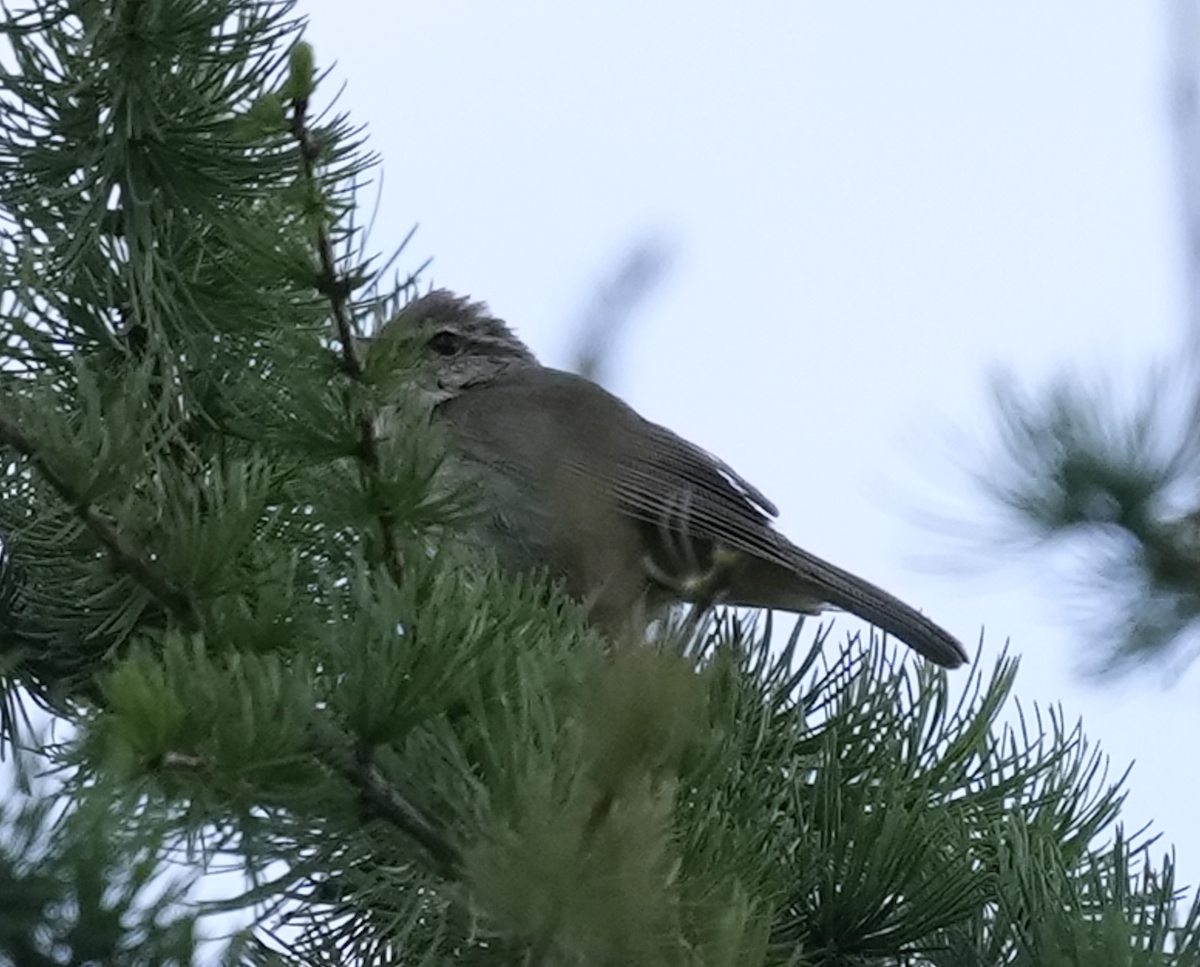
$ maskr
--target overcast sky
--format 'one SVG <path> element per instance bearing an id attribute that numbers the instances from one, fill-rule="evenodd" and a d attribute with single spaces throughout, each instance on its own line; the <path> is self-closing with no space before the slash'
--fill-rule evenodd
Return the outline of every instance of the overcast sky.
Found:
<path id="1" fill-rule="evenodd" d="M 985 628 L 985 663 L 1009 640 L 1023 663 L 1016 690 L 1024 703 L 1057 703 L 1111 754 L 1116 774 L 1135 758 L 1125 822 L 1133 829 L 1150 820 L 1177 847 L 1184 881 L 1200 880 L 1200 835 L 1193 820 L 1200 780 L 1180 760 L 1200 726 L 1200 676 L 1149 675 L 1100 689 L 1078 678 L 1081 631 L 1063 620 L 1061 590 L 1030 565 L 969 580 L 916 563 L 945 549 L 942 539 L 914 523 L 965 487 L 941 445 L 953 430 L 971 442 L 986 429 L 987 377 L 1000 364 L 1033 383 L 1063 364 L 1133 373 L 1183 338 L 1182 248 L 1167 98 L 1168 30 L 1165 5 L 1129 0 L 1085 4 L 904 2 L 517 2 L 302 0 L 319 61 L 347 86 L 340 105 L 367 127 L 386 174 L 372 244 L 387 251 L 419 222 L 406 267 L 433 256 L 428 280 L 486 301 L 549 363 L 571 365 L 573 328 L 592 291 L 633 243 L 657 237 L 675 248 L 673 265 L 618 352 L 609 386 L 640 410 L 724 458 L 781 506 L 781 527 L 795 542 L 906 597 L 972 644 Z M 967 502 L 963 527 L 986 508 Z"/>

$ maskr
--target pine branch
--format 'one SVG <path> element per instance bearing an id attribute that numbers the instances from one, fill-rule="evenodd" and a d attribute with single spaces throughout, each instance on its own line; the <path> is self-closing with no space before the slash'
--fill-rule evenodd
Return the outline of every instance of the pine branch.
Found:
<path id="1" fill-rule="evenodd" d="M 316 244 L 320 265 L 318 288 L 329 300 L 341 349 L 342 366 L 353 380 L 362 381 L 366 367 L 355 338 L 348 305 L 351 282 L 338 272 L 332 243 L 326 222 L 322 217 L 316 226 Z M 322 148 L 307 122 L 312 88 L 312 50 L 305 44 L 298 44 L 293 52 L 291 83 L 297 89 L 292 100 L 291 133 L 299 145 L 304 179 L 316 196 L 317 175 L 316 169 Z M 387 569 L 397 585 L 402 585 L 404 574 L 404 554 L 395 515 L 382 509 L 378 517 L 384 541 Z M 381 446 L 375 421 L 369 413 L 359 413 L 360 453 L 370 475 L 378 478 L 383 472 Z"/>
<path id="2" fill-rule="evenodd" d="M 461 857 L 426 813 L 414 804 L 383 775 L 366 746 L 361 744 L 352 753 L 343 743 L 327 732 L 321 732 L 313 741 L 316 755 L 356 790 L 369 813 L 393 826 L 419 844 L 427 853 L 443 875 L 452 876 L 461 866 Z"/>
<path id="3" fill-rule="evenodd" d="M 111 562 L 116 569 L 131 576 L 172 612 L 181 617 L 191 616 L 191 602 L 187 595 L 156 568 L 151 558 L 80 493 L 51 466 L 45 455 L 14 421 L 0 411 L 0 441 L 12 447 L 29 459 L 40 475 L 74 511 L 87 528 L 107 550 Z"/>

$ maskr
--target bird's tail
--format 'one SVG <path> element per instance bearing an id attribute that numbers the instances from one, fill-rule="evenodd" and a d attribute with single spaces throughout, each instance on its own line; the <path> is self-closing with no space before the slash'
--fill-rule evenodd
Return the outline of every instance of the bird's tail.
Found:
<path id="1" fill-rule="evenodd" d="M 918 611 L 882 589 L 794 546 L 788 546 L 788 556 L 793 562 L 791 567 L 759 558 L 745 561 L 731 584 L 727 602 L 731 604 L 808 613 L 818 612 L 830 606 L 852 613 L 901 641 L 929 660 L 948 668 L 958 667 L 969 660 L 968 654 L 956 638 Z"/>

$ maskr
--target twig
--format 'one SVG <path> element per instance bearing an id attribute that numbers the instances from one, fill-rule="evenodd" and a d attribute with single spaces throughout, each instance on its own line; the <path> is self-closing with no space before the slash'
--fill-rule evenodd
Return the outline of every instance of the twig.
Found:
<path id="1" fill-rule="evenodd" d="M 6 414 L 0 413 L 0 442 L 7 444 L 28 458 L 41 476 L 73 510 L 87 528 L 105 548 L 114 567 L 132 577 L 158 600 L 179 617 L 191 617 L 192 609 L 190 598 L 154 567 L 152 559 L 68 483 L 50 464 L 34 442 Z"/>
<path id="2" fill-rule="evenodd" d="M 344 370 L 355 380 L 361 380 L 365 373 L 365 367 L 355 339 L 347 303 L 351 287 L 349 281 L 338 274 L 331 238 L 322 219 L 317 228 L 317 249 L 320 265 L 318 288 L 330 300 Z M 316 165 L 321 153 L 321 146 L 306 123 L 310 99 L 306 96 L 297 96 L 292 103 L 291 131 L 299 146 L 304 176 L 310 186 L 316 185 Z M 396 585 L 402 584 L 404 570 L 404 553 L 395 516 L 386 511 L 380 511 L 378 515 L 386 550 L 386 565 Z M 358 423 L 362 458 L 370 472 L 377 477 L 381 475 L 383 465 L 379 439 L 374 419 L 368 414 L 359 414 Z"/>
<path id="3" fill-rule="evenodd" d="M 598 286 L 580 321 L 575 369 L 578 373 L 596 382 L 604 382 L 613 347 L 635 312 L 651 292 L 665 278 L 674 254 L 673 246 L 659 238 L 649 238 L 635 245 L 624 257 L 613 274 Z"/>
<path id="4" fill-rule="evenodd" d="M 357 790 L 363 804 L 370 813 L 393 826 L 414 840 L 425 850 L 443 875 L 451 876 L 461 867 L 461 858 L 458 852 L 445 838 L 432 819 L 413 803 L 382 774 L 367 748 L 361 746 L 354 754 L 339 740 L 324 733 L 314 741 L 316 753 L 330 768 Z"/>

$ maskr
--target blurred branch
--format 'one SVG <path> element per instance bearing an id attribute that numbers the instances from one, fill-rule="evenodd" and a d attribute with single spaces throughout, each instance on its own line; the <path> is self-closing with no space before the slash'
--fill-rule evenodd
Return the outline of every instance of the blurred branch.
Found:
<path id="1" fill-rule="evenodd" d="M 994 534 L 1006 546 L 1016 534 L 1038 545 L 1054 543 L 1075 552 L 1076 601 L 1092 612 L 1092 629 L 1105 641 L 1106 651 L 1091 668 L 1103 674 L 1148 658 L 1192 660 L 1186 645 L 1200 628 L 1200 1 L 1169 0 L 1166 22 L 1170 39 L 1169 96 L 1183 232 L 1188 346 L 1168 365 L 1149 370 L 1139 399 L 1121 401 L 1112 380 L 1083 381 L 1065 374 L 1037 393 L 1019 392 L 1010 383 L 997 388 L 994 423 L 1000 436 L 995 452 L 971 471 L 988 501 L 1005 512 L 1006 533 Z"/>
<path id="2" fill-rule="evenodd" d="M 1200 442 L 1180 401 L 1188 399 L 1191 387 L 1158 369 L 1136 402 L 1117 401 L 1110 382 L 1087 383 L 1064 375 L 1039 392 L 1021 392 L 1008 381 L 996 385 L 994 407 L 999 441 L 991 458 L 973 471 L 979 488 L 992 505 L 1004 509 L 1007 533 L 994 535 L 1007 544 L 1020 543 L 1037 548 L 1069 546 L 1078 565 L 1076 598 L 1093 612 L 1092 632 L 1107 640 L 1107 649 L 1092 668 L 1105 673 L 1143 658 L 1174 652 L 1188 633 L 1200 624 Z M 1012 542 L 1014 535 L 1024 535 L 1026 541 Z"/>
<path id="3" fill-rule="evenodd" d="M 674 257 L 674 247 L 660 238 L 651 238 L 642 241 L 631 248 L 608 278 L 598 285 L 580 319 L 575 368 L 580 375 L 599 383 L 604 383 L 613 349 L 635 312 L 665 277 Z"/>
<path id="4" fill-rule="evenodd" d="M 51 776 L 49 760 L 37 754 L 20 751 L 0 778 L 0 964 L 45 967 L 63 964 L 158 964 L 188 967 L 202 963 L 239 963 L 240 937 L 220 942 L 221 951 L 209 947 L 207 959 L 200 956 L 203 914 L 190 900 L 198 871 L 165 860 L 152 829 L 133 834 L 119 827 L 117 812 L 80 809 L 62 787 L 62 772 Z"/>

